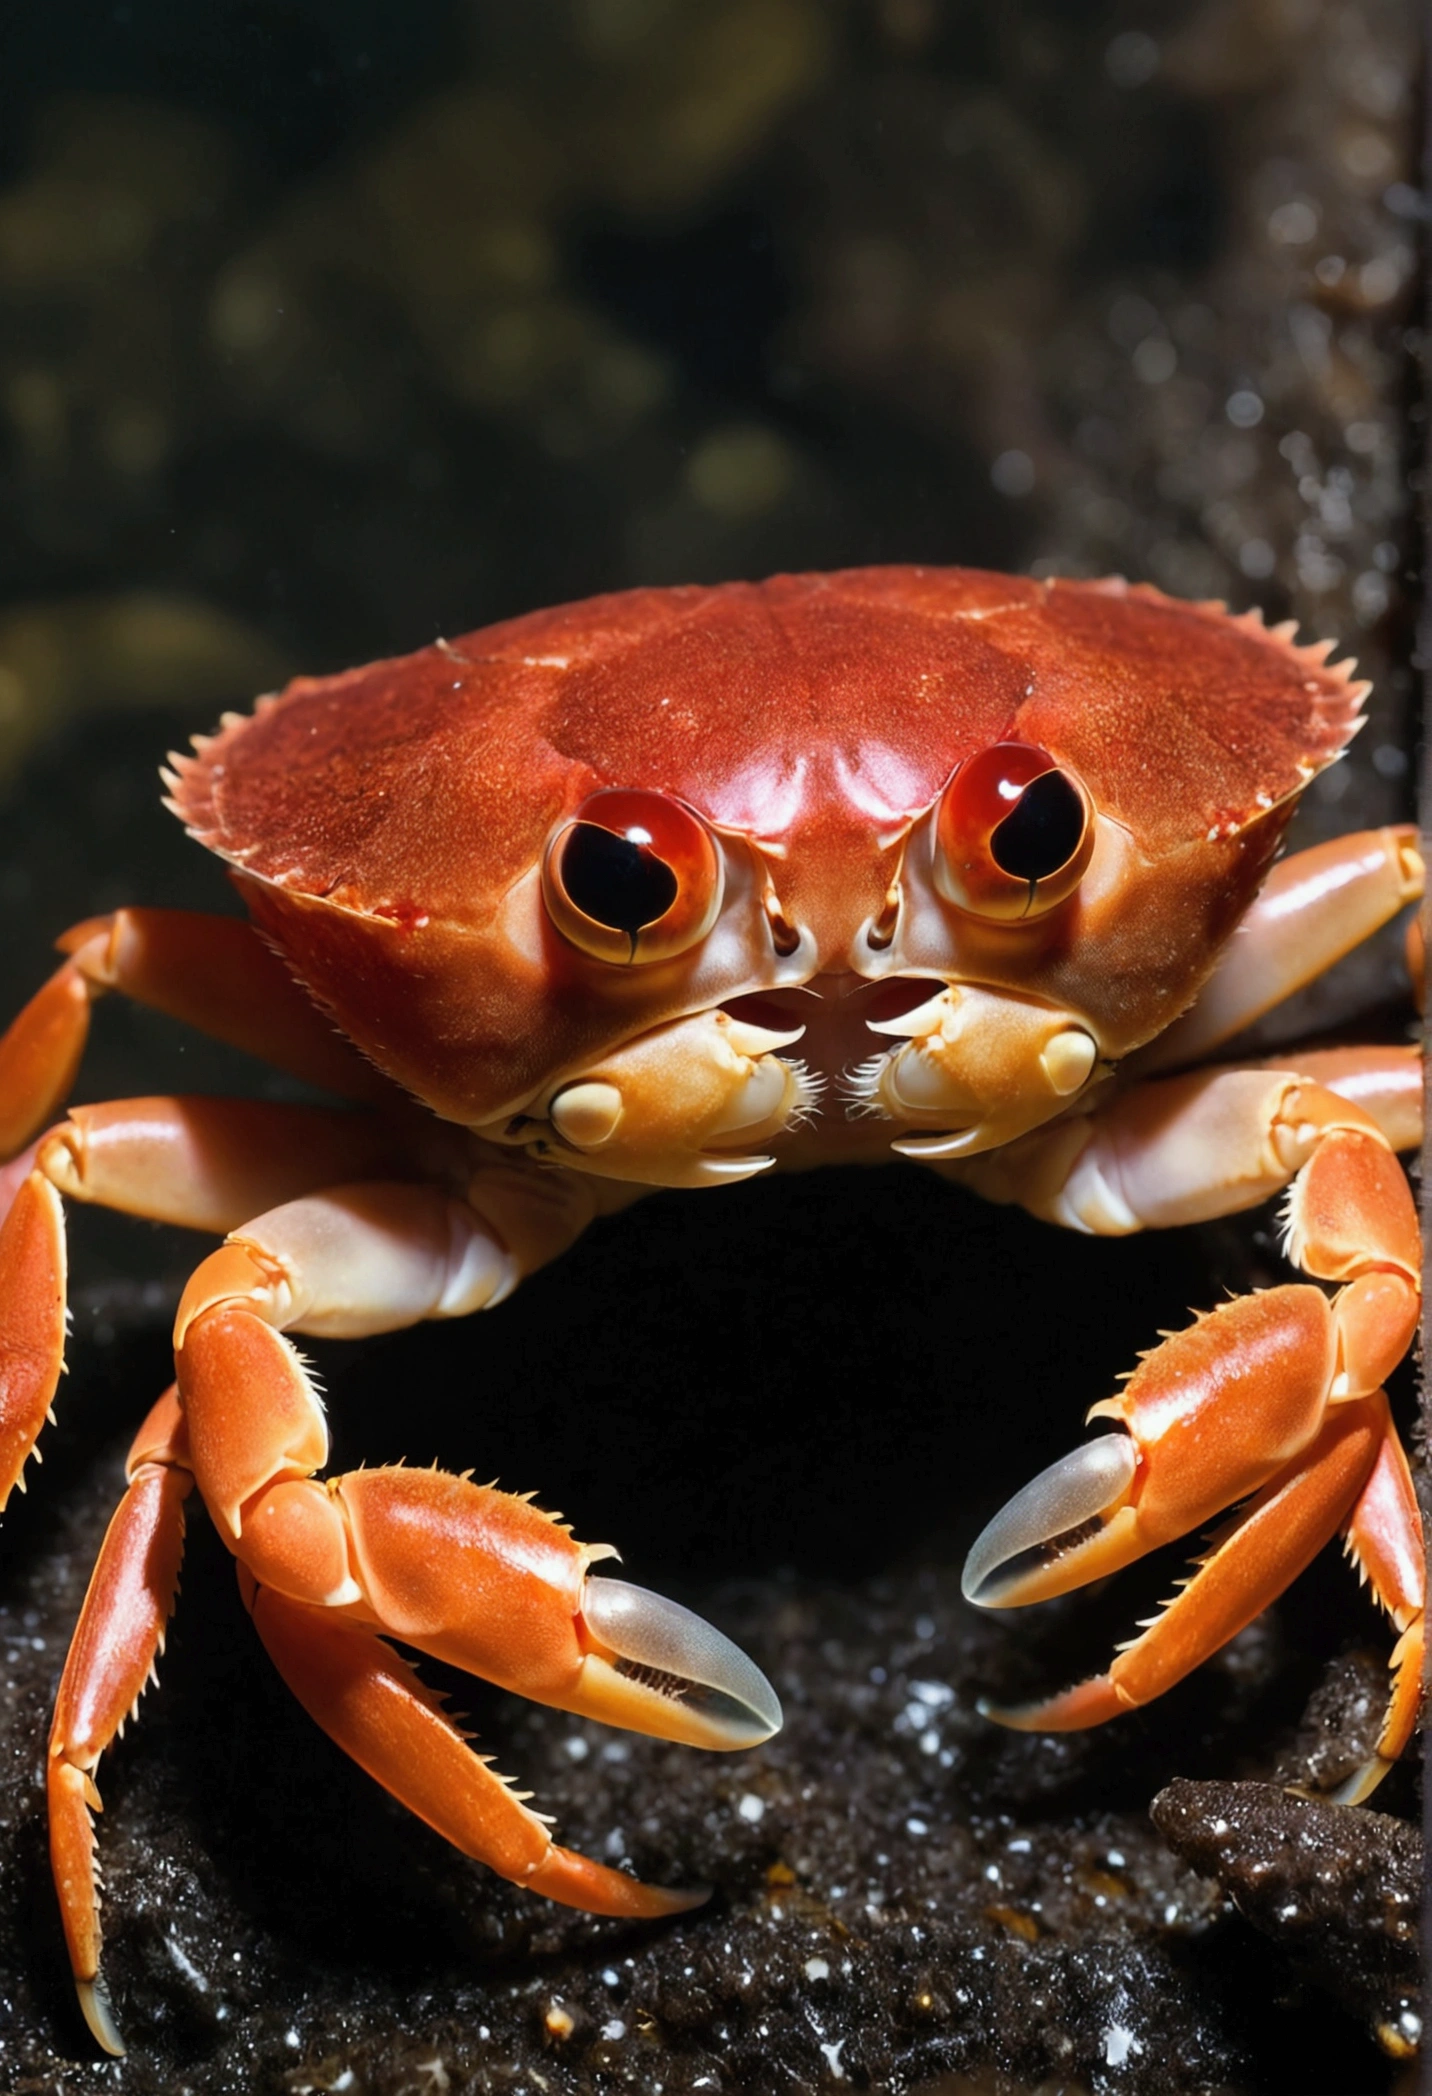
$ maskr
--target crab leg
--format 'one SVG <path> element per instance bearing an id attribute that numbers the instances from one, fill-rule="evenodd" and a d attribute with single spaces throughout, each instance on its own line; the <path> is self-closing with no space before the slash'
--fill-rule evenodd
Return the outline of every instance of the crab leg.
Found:
<path id="1" fill-rule="evenodd" d="M 1418 1011 L 1425 1011 L 1426 993 L 1426 938 L 1423 925 L 1419 917 L 1415 916 L 1409 921 L 1405 942 L 1405 959 Z"/>
<path id="2" fill-rule="evenodd" d="M 1321 1086 L 1358 1107 L 1374 1121 L 1391 1147 L 1399 1152 L 1418 1148 L 1422 1142 L 1424 1117 L 1424 1078 L 1422 1049 L 1417 1043 L 1402 1045 L 1358 1046 L 1297 1052 L 1296 1056 L 1266 1058 L 1263 1067 L 1292 1072 Z"/>
<path id="3" fill-rule="evenodd" d="M 245 1578 L 256 1628 L 280 1675 L 309 1714 L 361 1768 L 458 1849 L 511 1881 L 563 1904 L 598 1914 L 652 1918 L 700 1906 L 709 1895 L 704 1889 L 684 1891 L 649 1886 L 555 1844 L 542 1817 L 531 1811 L 442 1711 L 437 1698 L 375 1633 L 323 1610 L 291 1601 Z"/>
<path id="4" fill-rule="evenodd" d="M 1421 1531 L 1405 1460 L 1382 1391 L 1331 1409 L 1313 1443 L 1258 1492 L 1142 1635 L 1122 1648 L 1108 1672 L 1038 1703 L 1013 1708 L 982 1704 L 985 1714 L 1017 1730 L 1068 1731 L 1099 1724 L 1153 1700 L 1206 1660 L 1284 1591 L 1335 1533 L 1346 1525 L 1351 1547 L 1371 1576 L 1378 1596 L 1404 1632 L 1392 1659 L 1395 1684 L 1374 1757 L 1338 1794 L 1345 1803 L 1365 1798 L 1407 1745 L 1415 1722 L 1420 1688 L 1423 1614 L 1419 1578 L 1407 1572 L 1420 1563 Z"/>
<path id="5" fill-rule="evenodd" d="M 66 1330 L 66 1251 L 61 1200 L 42 1174 L 32 1171 L 22 1184 L 0 1228 L 0 1510 L 17 1483 L 48 1416 L 62 1368 Z"/>
<path id="6" fill-rule="evenodd" d="M 39 1142 L 0 1222 L 0 1509 L 15 1485 L 46 1421 L 62 1369 L 65 1337 L 66 1252 L 61 1193 L 155 1219 L 219 1233 L 259 1207 L 392 1162 L 394 1134 L 378 1116 L 258 1102 L 160 1098 L 81 1108 Z M 443 1137 L 429 1147 L 438 1160 Z"/>
<path id="7" fill-rule="evenodd" d="M 21 1149 L 64 1101 L 74 1083 L 87 1039 L 92 991 L 75 962 L 67 961 L 51 976 L 0 1037 L 0 1158 L 9 1158 Z"/>
<path id="8" fill-rule="evenodd" d="M 239 1099 L 199 1097 L 155 1097 L 77 1107 L 37 1145 L 35 1167 L 67 1198 L 221 1235 L 263 1209 L 338 1182 L 390 1173 L 422 1163 L 410 1138 L 373 1113 Z M 444 1130 L 434 1126 L 428 1149 L 434 1165 L 442 1161 Z"/>
<path id="9" fill-rule="evenodd" d="M 100 1555 L 62 1684 L 51 1748 L 52 1856 L 82 2008 L 101 2046 L 123 2050 L 101 1985 L 91 1809 L 99 1806 L 91 1772 L 148 1679 L 177 1582 L 184 1496 L 196 1481 L 238 1565 L 244 1596 L 278 1669 L 314 1718 L 366 1769 L 456 1845 L 532 1890 L 592 1912 L 649 1916 L 674 1913 L 706 1896 L 648 1887 L 553 1844 L 543 1822 L 468 1747 L 432 1697 L 381 1640 L 383 1631 L 541 1701 L 672 1739 L 730 1749 L 770 1736 L 781 1720 L 771 1687 L 736 1647 L 688 1611 L 615 1579 L 589 1580 L 588 1567 L 611 1551 L 578 1545 L 559 1521 L 517 1497 L 439 1472 L 395 1468 L 316 1480 L 328 1446 L 322 1408 L 301 1361 L 278 1327 L 352 1335 L 480 1308 L 569 1241 L 615 1192 L 504 1161 L 475 1174 L 470 1205 L 432 1186 L 383 1183 L 347 1187 L 282 1205 L 241 1230 L 197 1268 L 177 1314 L 178 1390 L 162 1399 L 131 1450 L 131 1482 Z M 26 1183 L 25 1198 L 54 1202 L 54 1191 L 37 1171 Z"/>
<path id="10" fill-rule="evenodd" d="M 1423 893 L 1424 870 L 1413 825 L 1402 825 L 1341 836 L 1289 857 L 1274 868 L 1191 1010 L 1138 1057 L 1141 1074 L 1197 1061 L 1320 975 Z"/>
<path id="11" fill-rule="evenodd" d="M 1400 1634 L 1390 1662 L 1393 1678 L 1392 1694 L 1373 1760 L 1346 1782 L 1335 1795 L 1341 1803 L 1361 1803 L 1405 1749 L 1415 1727 L 1425 1679 L 1425 1606 L 1426 1558 L 1421 1516 L 1406 1457 L 1389 1419 L 1370 1474 L 1345 1529 L 1345 1549 L 1367 1579 Z"/>
<path id="12" fill-rule="evenodd" d="M 47 1780 L 52 1866 L 68 1950 L 82 2011 L 97 2042 L 111 2055 L 124 2052 L 99 1976 L 101 1937 L 91 1812 L 102 1809 L 94 1778 L 100 1757 L 135 1708 L 154 1671 L 177 1590 L 184 1535 L 183 1502 L 192 1487 L 176 1393 L 172 1388 L 152 1409 L 129 1452 L 127 1489 L 112 1519 L 93 1572 L 62 1675 L 50 1736 Z"/>
<path id="13" fill-rule="evenodd" d="M 72 927 L 57 944 L 69 956 L 0 1038 L 0 1158 L 16 1153 L 64 1102 L 75 1079 L 87 1039 L 91 1004 L 110 990 L 124 994 L 345 1098 L 392 1101 L 400 1095 L 342 1040 L 247 921 L 177 911 L 125 909 Z"/>
<path id="14" fill-rule="evenodd" d="M 966 1595 L 985 1606 L 1009 1606 L 1046 1598 L 1113 1571 L 1255 1494 L 1251 1508 L 1118 1672 L 1016 1718 L 1019 1723 L 1055 1726 L 1094 1723 L 1172 1684 L 1267 1604 L 1339 1525 L 1352 1524 L 1353 1546 L 1376 1594 L 1404 1632 L 1416 1631 L 1424 1602 L 1416 1500 L 1393 1482 L 1403 1461 L 1379 1388 L 1412 1341 L 1419 1307 L 1420 1246 L 1409 1188 L 1381 1129 L 1354 1104 L 1293 1071 L 1225 1069 L 1141 1086 L 1078 1126 L 1032 1138 L 993 1172 L 972 1161 L 961 1173 L 1007 1198 L 1018 1184 L 1033 1211 L 1077 1228 L 1113 1234 L 1251 1207 L 1289 1182 L 1288 1252 L 1304 1273 L 1343 1284 L 1331 1300 L 1316 1288 L 1291 1284 L 1232 1301 L 1151 1351 L 1119 1396 L 1092 1408 L 1126 1430 L 1088 1443 L 1026 1486 L 976 1541 L 965 1570 Z M 1405 1740 L 1409 1696 L 1401 1668 L 1383 1744 Z M 1364 1508 L 1362 1495 L 1375 1466 L 1387 1474 Z M 1372 1421 L 1359 1445 L 1349 1420 Z"/>
<path id="15" fill-rule="evenodd" d="M 176 1317 L 177 1358 L 193 1469 L 210 1514 L 257 1594 L 255 1619 L 297 1695 L 343 1747 L 457 1844 L 551 1896 L 606 1912 L 671 1911 L 667 1895 L 640 1907 L 630 1882 L 541 1845 L 521 1815 L 508 1815 L 476 1763 L 453 1791 L 453 1756 L 461 1742 L 370 1635 L 382 1632 L 536 1700 L 686 1743 L 732 1749 L 770 1736 L 781 1716 L 770 1686 L 738 1649 L 684 1609 L 615 1580 L 588 1580 L 589 1565 L 610 1551 L 577 1545 L 559 1522 L 522 1499 L 435 1470 L 377 1469 L 317 1480 L 329 1443 L 318 1396 L 284 1330 L 352 1336 L 485 1307 L 573 1236 L 593 1210 L 588 1184 L 522 1165 L 479 1172 L 467 1203 L 431 1187 L 378 1184 L 344 1187 L 279 1208 L 235 1233 L 192 1277 Z"/>

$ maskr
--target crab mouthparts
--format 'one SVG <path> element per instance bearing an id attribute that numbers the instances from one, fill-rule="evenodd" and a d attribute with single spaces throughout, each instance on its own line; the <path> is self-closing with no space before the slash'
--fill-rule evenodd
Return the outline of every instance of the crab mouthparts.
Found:
<path id="1" fill-rule="evenodd" d="M 939 979 L 902 977 L 871 982 L 850 972 L 817 975 L 806 985 L 756 992 L 726 1000 L 720 1008 L 732 1020 L 777 1033 L 802 1029 L 799 1053 L 814 1095 L 810 1111 L 818 1113 L 821 1096 L 857 1097 L 859 1073 L 871 1059 L 872 1027 L 899 1020 L 905 1013 L 915 1010 L 945 986 Z"/>

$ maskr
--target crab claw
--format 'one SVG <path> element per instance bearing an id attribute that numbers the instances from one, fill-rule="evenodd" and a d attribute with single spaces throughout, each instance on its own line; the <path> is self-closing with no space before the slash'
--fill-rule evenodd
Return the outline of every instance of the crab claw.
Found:
<path id="1" fill-rule="evenodd" d="M 986 1608 L 1019 1606 L 1056 1595 L 1121 1568 L 1147 1546 L 1136 1539 L 1128 1493 L 1138 1468 L 1138 1452 L 1127 1433 L 1103 1434 L 1055 1462 L 1021 1489 L 987 1525 L 969 1552 L 961 1579 L 965 1600 Z"/>
<path id="2" fill-rule="evenodd" d="M 563 1696 L 563 1707 L 610 1724 L 686 1744 L 719 1750 L 747 1749 L 771 1737 L 783 1724 L 781 1705 L 769 1681 L 739 1647 L 697 1615 L 674 1602 L 617 1578 L 588 1578 L 580 1611 L 589 1646 L 574 1688 Z"/>
<path id="3" fill-rule="evenodd" d="M 892 1145 L 899 1154 L 932 1161 L 968 1156 L 1008 1143 L 1058 1112 L 1091 1080 L 1099 1065 L 1099 1046 L 1078 1014 L 1044 1002 L 968 984 L 951 984 L 908 1012 L 865 1022 L 870 1031 L 903 1043 L 852 1073 L 850 1087 L 856 1100 L 900 1122 L 908 1131 L 935 1130 L 939 1133 L 906 1133 Z"/>
<path id="4" fill-rule="evenodd" d="M 580 1546 L 560 1522 L 525 1499 L 440 1472 L 394 1467 L 350 1473 L 331 1483 L 273 1487 L 259 1513 L 247 1519 L 240 1545 L 244 1562 L 261 1582 L 289 1585 L 315 1554 L 313 1536 L 329 1538 L 336 1555 L 313 1580 L 311 1592 L 322 1603 L 324 1579 L 334 1592 L 339 1550 L 347 1554 L 364 1617 L 418 1649 L 541 1703 L 661 1738 L 719 1750 L 744 1748 L 769 1738 L 782 1724 L 780 1705 L 768 1681 L 737 1646 L 690 1610 L 621 1580 L 590 1576 L 592 1561 L 613 1555 L 608 1546 Z"/>
<path id="5" fill-rule="evenodd" d="M 535 1094 L 522 1112 L 477 1130 L 489 1140 L 526 1146 L 591 1174 L 642 1184 L 690 1187 L 728 1183 L 768 1169 L 774 1160 L 758 1147 L 775 1138 L 814 1100 L 819 1088 L 802 1065 L 780 1053 L 800 1041 L 804 1027 L 776 1031 L 713 1009 L 688 1015 L 616 1047 L 599 1060 Z"/>

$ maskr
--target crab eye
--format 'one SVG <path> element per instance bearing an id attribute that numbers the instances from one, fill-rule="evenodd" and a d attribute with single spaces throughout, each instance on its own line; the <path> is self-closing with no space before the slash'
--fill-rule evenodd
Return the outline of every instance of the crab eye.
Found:
<path id="1" fill-rule="evenodd" d="M 1003 741 L 963 762 L 945 789 L 938 810 L 935 837 L 935 880 L 941 895 L 961 909 L 987 919 L 1015 921 L 1043 914 L 1073 893 L 1088 866 L 1095 835 L 1092 806 L 1081 783 L 1043 748 Z"/>
<path id="2" fill-rule="evenodd" d="M 542 869 L 543 896 L 552 922 L 567 939 L 593 957 L 619 963 L 652 962 L 677 956 L 706 936 L 720 908 L 723 880 L 721 857 L 706 825 L 680 803 L 661 793 L 636 789 L 605 789 L 589 796 L 548 842 Z"/>

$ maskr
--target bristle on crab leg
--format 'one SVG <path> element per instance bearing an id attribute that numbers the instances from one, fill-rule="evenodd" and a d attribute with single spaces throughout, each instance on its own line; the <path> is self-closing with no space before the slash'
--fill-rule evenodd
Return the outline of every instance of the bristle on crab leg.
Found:
<path id="1" fill-rule="evenodd" d="M 145 1688 L 152 1682 L 178 1585 L 184 1538 L 183 1503 L 194 1482 L 184 1462 L 183 1424 L 172 1388 L 151 1411 L 131 1449 L 128 1486 L 107 1530 L 67 1655 L 51 1726 L 47 1776 L 51 1861 L 81 2011 L 99 2046 L 114 2056 L 125 2051 L 100 1973 L 99 1881 L 91 1813 L 102 1809 L 94 1778 L 101 1756 L 132 1715 Z"/>
<path id="2" fill-rule="evenodd" d="M 66 1334 L 66 1255 L 63 1211 L 58 1193 L 37 1169 L 25 1178 L 0 1229 L 0 1508 L 18 1483 L 23 1490 L 22 1472 L 49 1414 L 62 1369 Z"/>
<path id="3" fill-rule="evenodd" d="M 678 1890 L 650 1886 L 553 1843 L 548 1826 L 471 1747 L 413 1671 L 372 1631 L 249 1584 L 254 1622 L 273 1662 L 298 1701 L 349 1756 L 455 1847 L 514 1882 L 564 1905 L 605 1915 L 658 1918 L 699 1906 L 710 1896 L 706 1888 Z"/>

